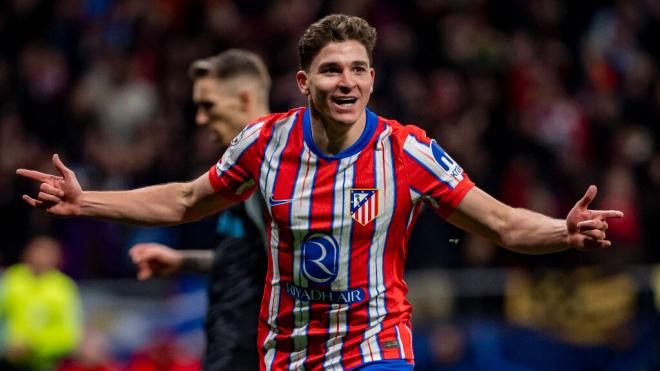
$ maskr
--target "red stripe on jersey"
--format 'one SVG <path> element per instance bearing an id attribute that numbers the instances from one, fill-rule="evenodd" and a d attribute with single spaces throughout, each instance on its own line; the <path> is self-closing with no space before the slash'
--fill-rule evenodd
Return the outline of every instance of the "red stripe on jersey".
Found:
<path id="1" fill-rule="evenodd" d="M 414 352 L 412 342 L 412 327 L 409 321 L 405 323 L 401 323 L 397 325 L 397 327 L 400 343 L 402 350 L 403 356 L 404 354 L 405 359 L 414 360 Z"/>

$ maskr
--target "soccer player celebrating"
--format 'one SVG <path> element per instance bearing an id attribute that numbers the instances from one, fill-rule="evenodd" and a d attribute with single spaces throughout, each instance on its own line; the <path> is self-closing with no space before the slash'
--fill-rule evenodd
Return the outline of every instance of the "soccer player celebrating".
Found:
<path id="1" fill-rule="evenodd" d="M 407 289 L 402 277 L 407 243 L 422 201 L 430 205 L 441 217 L 467 231 L 484 236 L 499 245 L 518 252 L 538 254 L 577 249 L 605 248 L 612 244 L 606 239 L 607 219 L 624 215 L 620 212 L 587 209 L 596 194 L 596 186 L 591 186 L 564 219 L 554 219 L 528 210 L 509 207 L 476 187 L 459 165 L 419 128 L 377 116 L 366 108 L 373 89 L 375 71 L 371 64 L 377 31 L 361 18 L 343 15 L 330 15 L 309 26 L 299 41 L 300 70 L 296 76 L 299 89 L 308 99 L 308 106 L 269 116 L 247 126 L 234 140 L 219 162 L 197 180 L 185 183 L 172 183 L 127 191 L 105 192 L 82 191 L 74 173 L 54 154 L 53 161 L 59 176 L 19 168 L 16 173 L 42 182 L 37 198 L 23 195 L 25 202 L 59 216 L 84 216 L 149 225 L 167 225 L 193 221 L 246 199 L 257 187 L 268 203 L 267 243 L 269 250 L 268 269 L 259 322 L 258 344 L 262 369 L 365 369 L 411 370 L 413 362 L 410 319 L 411 307 L 405 297 Z"/>
<path id="2" fill-rule="evenodd" d="M 257 334 L 256 328 L 266 266 L 266 252 L 262 237 L 265 233 L 262 200 L 256 193 L 243 203 L 238 204 L 223 212 L 218 221 L 217 229 L 219 242 L 215 250 L 175 250 L 167 246 L 155 243 L 143 243 L 132 247 L 129 253 L 133 261 L 138 267 L 138 278 L 145 279 L 154 276 L 165 276 L 180 271 L 196 273 L 210 273 L 209 286 L 209 307 L 206 317 L 205 326 L 207 341 L 203 362 L 205 371 L 224 370 L 258 370 L 258 354 L 255 345 Z M 270 77 L 263 61 L 255 54 L 245 50 L 231 49 L 212 57 L 198 60 L 192 63 L 188 73 L 193 80 L 193 100 L 197 108 L 196 123 L 209 129 L 211 136 L 222 149 L 226 149 L 246 124 L 268 114 L 268 96 L 270 85 Z"/>

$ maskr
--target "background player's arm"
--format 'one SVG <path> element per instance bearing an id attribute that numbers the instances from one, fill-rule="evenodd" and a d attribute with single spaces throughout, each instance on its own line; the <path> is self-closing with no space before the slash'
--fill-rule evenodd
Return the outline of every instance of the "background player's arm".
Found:
<path id="1" fill-rule="evenodd" d="M 57 176 L 26 169 L 18 169 L 17 174 L 40 182 L 40 191 L 35 199 L 25 194 L 22 198 L 31 206 L 40 208 L 56 216 L 85 216 L 114 221 L 145 225 L 173 225 L 197 220 L 231 206 L 234 202 L 221 197 L 215 193 L 208 178 L 208 172 L 192 182 L 163 184 L 127 191 L 113 191 L 105 192 L 83 191 L 74 173 L 62 163 L 58 156 L 54 154 L 53 163 L 61 176 Z"/>
<path id="2" fill-rule="evenodd" d="M 606 240 L 607 218 L 622 217 L 623 213 L 613 210 L 606 211 L 600 210 L 589 210 L 588 206 L 595 197 L 597 191 L 595 186 L 590 186 L 585 195 L 568 214 L 566 219 L 556 219 L 529 210 L 511 207 L 502 203 L 475 186 L 469 191 L 453 213 L 449 216 L 448 221 L 466 231 L 480 235 L 503 247 L 518 252 L 530 254 L 541 254 L 562 251 L 572 247 L 579 249 L 589 249 L 607 247 L 611 245 L 610 241 Z"/>
<path id="3" fill-rule="evenodd" d="M 133 263 L 137 265 L 138 269 L 137 275 L 140 280 L 144 280 L 156 276 L 167 276 L 181 271 L 185 272 L 205 274 L 209 272 L 213 261 L 215 252 L 212 250 L 176 250 L 164 245 L 156 243 L 140 243 L 132 247 L 129 251 L 129 255 Z"/>

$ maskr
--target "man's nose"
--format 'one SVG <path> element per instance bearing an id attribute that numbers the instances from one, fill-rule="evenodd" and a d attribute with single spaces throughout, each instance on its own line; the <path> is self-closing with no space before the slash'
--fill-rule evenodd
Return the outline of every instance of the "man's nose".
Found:
<path id="1" fill-rule="evenodd" d="M 341 74 L 339 84 L 340 88 L 351 89 L 355 87 L 356 85 L 356 81 L 353 75 L 350 70 L 346 70 Z"/>
<path id="2" fill-rule="evenodd" d="M 195 120 L 197 125 L 204 125 L 208 124 L 209 118 L 208 120 L 208 116 L 206 113 L 199 111 L 197 112 L 196 113 Z"/>

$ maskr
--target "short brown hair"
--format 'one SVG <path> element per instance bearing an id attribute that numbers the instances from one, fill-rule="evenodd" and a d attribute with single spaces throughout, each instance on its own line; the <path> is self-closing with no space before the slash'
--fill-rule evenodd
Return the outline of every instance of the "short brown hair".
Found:
<path id="1" fill-rule="evenodd" d="M 325 17 L 310 25 L 305 31 L 299 41 L 298 48 L 299 60 L 300 68 L 306 71 L 308 70 L 314 57 L 318 54 L 321 49 L 331 42 L 339 42 L 351 40 L 357 41 L 365 47 L 371 64 L 372 57 L 377 35 L 376 29 L 363 19 L 358 17 L 341 14 L 333 14 Z"/>
<path id="2" fill-rule="evenodd" d="M 188 73 L 191 79 L 195 80 L 200 78 L 209 77 L 213 77 L 221 80 L 225 80 L 243 76 L 254 78 L 258 82 L 267 94 L 271 85 L 271 79 L 265 64 L 262 59 L 256 54 L 247 50 L 237 49 L 229 49 L 214 56 L 207 58 L 199 59 L 193 62 L 190 67 Z"/>

